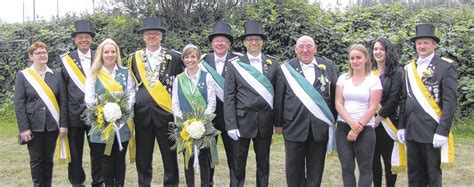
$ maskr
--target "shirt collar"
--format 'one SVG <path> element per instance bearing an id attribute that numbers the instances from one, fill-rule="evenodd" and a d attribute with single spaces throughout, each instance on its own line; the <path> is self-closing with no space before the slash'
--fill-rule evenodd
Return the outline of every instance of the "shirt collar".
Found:
<path id="1" fill-rule="evenodd" d="M 226 54 L 222 57 L 218 57 L 214 52 L 213 56 L 214 54 L 214 59 L 216 63 L 218 60 L 222 60 L 222 62 L 225 62 L 227 55 L 227 51 Z"/>
<path id="2" fill-rule="evenodd" d="M 247 53 L 247 55 L 249 59 L 249 61 L 255 60 L 262 61 L 262 53 L 260 53 L 260 54 L 256 56 L 252 56 L 251 54 Z"/>
<path id="3" fill-rule="evenodd" d="M 78 50 L 78 53 L 80 58 L 84 58 L 91 59 L 91 50 L 89 49 L 87 53 L 83 54 L 82 52 Z"/>
<path id="4" fill-rule="evenodd" d="M 162 47 L 160 46 L 157 50 L 153 52 L 151 51 L 147 48 L 146 50 L 146 54 L 149 56 L 156 57 L 160 54 Z"/>
<path id="5" fill-rule="evenodd" d="M 299 61 L 301 67 L 305 67 L 303 66 L 308 67 L 315 67 L 313 66 L 318 65 L 314 57 L 313 59 L 310 63 L 306 64 L 302 63 L 304 62 Z"/>
<path id="6" fill-rule="evenodd" d="M 200 76 L 201 70 L 201 69 L 198 65 L 198 70 L 194 78 L 196 79 Z M 185 74 L 188 78 L 188 79 L 192 80 L 192 79 L 188 74 L 188 68 L 185 68 Z"/>
<path id="7" fill-rule="evenodd" d="M 434 53 L 431 53 L 433 54 L 426 56 L 428 57 L 423 58 L 419 57 L 417 61 L 417 64 L 423 63 L 427 63 L 431 62 L 434 56 Z"/>
<path id="8" fill-rule="evenodd" d="M 118 71 L 118 66 L 116 63 L 112 72 L 109 72 L 106 67 L 103 65 L 102 66 L 103 69 L 107 71 L 105 72 L 108 72 L 110 74 L 112 74 Z"/>
<path id="9" fill-rule="evenodd" d="M 46 67 L 45 73 L 50 72 L 48 73 L 54 74 L 53 70 L 48 67 L 49 66 L 45 65 Z M 34 69 L 32 64 L 31 68 Z"/>

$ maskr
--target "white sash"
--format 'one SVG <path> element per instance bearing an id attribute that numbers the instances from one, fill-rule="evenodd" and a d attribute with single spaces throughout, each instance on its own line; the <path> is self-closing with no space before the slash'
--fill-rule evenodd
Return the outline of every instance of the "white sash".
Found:
<path id="1" fill-rule="evenodd" d="M 224 91 L 222 87 L 221 88 L 219 84 L 217 84 L 217 81 L 215 81 L 216 83 L 215 89 L 216 93 L 216 96 L 222 101 L 224 101 Z M 199 65 L 200 69 L 206 72 L 210 73 L 212 72 L 209 72 L 205 66 L 201 63 L 197 64 Z"/>
<path id="2" fill-rule="evenodd" d="M 79 69 L 75 63 L 71 63 L 72 59 L 69 55 L 64 55 L 61 59 L 64 66 L 66 70 L 70 77 L 79 89 L 84 93 L 85 93 L 85 84 L 86 78 L 83 74 Z"/>
<path id="3" fill-rule="evenodd" d="M 261 83 L 246 70 L 240 66 L 237 62 L 237 60 L 235 60 L 231 62 L 234 66 L 235 68 L 238 72 L 248 84 L 256 90 L 260 96 L 262 96 L 272 109 L 273 109 L 273 95 L 267 90 L 265 86 Z"/>

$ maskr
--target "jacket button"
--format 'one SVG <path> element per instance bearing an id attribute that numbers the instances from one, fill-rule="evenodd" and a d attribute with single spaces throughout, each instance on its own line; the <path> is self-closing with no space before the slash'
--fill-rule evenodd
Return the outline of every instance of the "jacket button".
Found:
<path id="1" fill-rule="evenodd" d="M 45 110 L 45 107 L 42 107 L 39 109 L 44 110 Z"/>

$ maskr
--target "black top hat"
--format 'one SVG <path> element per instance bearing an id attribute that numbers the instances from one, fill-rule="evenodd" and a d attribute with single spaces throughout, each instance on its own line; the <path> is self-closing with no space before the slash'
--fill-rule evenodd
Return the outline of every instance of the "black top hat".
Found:
<path id="1" fill-rule="evenodd" d="M 91 22 L 87 20 L 76 20 L 75 23 L 75 32 L 71 33 L 72 37 L 75 37 L 76 34 L 83 33 L 87 33 L 91 35 L 93 38 L 95 35 L 94 28 Z"/>
<path id="2" fill-rule="evenodd" d="M 411 38 L 411 42 L 415 42 L 417 38 L 430 38 L 434 39 L 438 44 L 440 40 L 439 38 L 435 36 L 435 27 L 431 24 L 417 24 L 416 27 L 416 36 Z"/>
<path id="3" fill-rule="evenodd" d="M 216 23 L 214 27 L 214 33 L 208 36 L 209 42 L 211 42 L 214 37 L 219 36 L 223 36 L 229 39 L 232 45 L 234 39 L 231 32 L 231 27 L 228 23 L 219 21 L 219 22 Z"/>
<path id="4" fill-rule="evenodd" d="M 145 18 L 143 22 L 143 26 L 140 30 L 140 33 L 142 33 L 147 30 L 159 30 L 163 33 L 167 32 L 165 31 L 167 30 L 163 27 L 162 26 L 160 18 L 156 17 L 147 17 L 149 18 Z"/>
<path id="5" fill-rule="evenodd" d="M 241 38 L 239 39 L 243 40 L 248 36 L 252 36 L 254 35 L 262 37 L 263 41 L 264 39 L 265 41 L 266 37 L 263 33 L 263 31 L 261 23 L 258 21 L 248 21 L 244 23 L 245 34 L 239 37 Z"/>

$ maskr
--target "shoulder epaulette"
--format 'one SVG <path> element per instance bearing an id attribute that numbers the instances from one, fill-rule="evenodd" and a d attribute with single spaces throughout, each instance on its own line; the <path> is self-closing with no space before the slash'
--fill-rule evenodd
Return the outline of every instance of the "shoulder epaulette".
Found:
<path id="1" fill-rule="evenodd" d="M 416 62 L 416 59 L 411 59 L 413 60 L 410 60 L 406 62 L 403 64 L 401 65 L 407 65 L 411 63 L 412 62 Z"/>
<path id="2" fill-rule="evenodd" d="M 270 55 L 267 54 L 266 56 L 274 60 L 276 60 L 276 57 L 274 57 Z"/>
<path id="3" fill-rule="evenodd" d="M 227 61 L 231 62 L 235 60 L 239 59 L 239 56 L 236 56 L 232 58 Z"/>
<path id="4" fill-rule="evenodd" d="M 170 50 L 180 55 L 182 55 L 182 53 L 173 49 Z"/>
<path id="5" fill-rule="evenodd" d="M 446 62 L 451 64 L 455 63 L 455 61 L 449 58 L 445 57 L 441 57 L 442 60 Z"/>
<path id="6" fill-rule="evenodd" d="M 200 60 L 202 60 L 208 55 L 206 54 L 202 54 L 200 58 Z"/>
<path id="7" fill-rule="evenodd" d="M 244 56 L 244 54 L 237 52 L 233 52 L 231 53 L 237 56 Z"/>
<path id="8" fill-rule="evenodd" d="M 71 52 L 67 52 L 61 55 L 60 56 L 61 58 L 69 54 Z"/>

